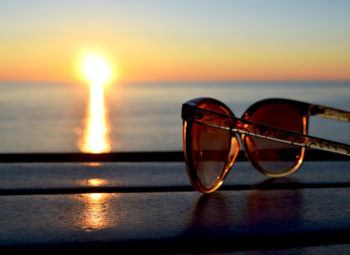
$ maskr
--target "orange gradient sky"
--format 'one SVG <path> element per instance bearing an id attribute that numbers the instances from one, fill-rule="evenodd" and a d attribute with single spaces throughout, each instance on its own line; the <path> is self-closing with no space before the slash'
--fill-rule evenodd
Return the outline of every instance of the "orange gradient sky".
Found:
<path id="1" fill-rule="evenodd" d="M 173 1 L 168 0 L 138 1 L 49 1 L 26 1 L 4 0 L 0 12 L 0 81 L 60 81 L 69 82 L 79 80 L 78 68 L 81 52 L 90 51 L 101 52 L 109 57 L 117 68 L 119 79 L 127 81 L 174 80 L 350 80 L 350 1 L 327 1 L 319 0 L 301 1 L 252 0 L 248 1 L 230 0 L 208 1 L 183 0 Z"/>

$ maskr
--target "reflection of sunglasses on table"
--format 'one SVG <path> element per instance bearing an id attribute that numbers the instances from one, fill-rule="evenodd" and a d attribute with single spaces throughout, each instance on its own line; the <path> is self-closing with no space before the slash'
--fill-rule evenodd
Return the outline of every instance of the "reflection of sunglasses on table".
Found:
<path id="1" fill-rule="evenodd" d="M 184 103 L 182 107 L 184 150 L 188 175 L 194 188 L 200 192 L 209 193 L 219 188 L 234 162 L 239 150 L 239 136 L 245 149 L 245 153 L 256 169 L 268 176 L 275 177 L 281 177 L 292 173 L 299 169 L 303 161 L 306 147 L 350 156 L 350 145 L 344 144 L 315 137 L 308 136 L 308 124 L 310 116 L 315 116 L 349 122 L 350 118 L 350 112 L 324 106 L 286 99 L 268 99 L 260 101 L 250 106 L 241 119 L 237 118 L 227 106 L 218 100 L 207 98 L 197 98 Z"/>

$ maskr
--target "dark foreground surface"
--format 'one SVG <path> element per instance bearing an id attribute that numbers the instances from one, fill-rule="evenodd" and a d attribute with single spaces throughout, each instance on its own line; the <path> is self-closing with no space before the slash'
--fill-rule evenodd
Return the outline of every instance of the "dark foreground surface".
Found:
<path id="1" fill-rule="evenodd" d="M 93 251 L 98 252 L 126 253 L 140 251 L 144 253 L 198 253 L 225 252 L 243 254 L 350 254 L 350 161 L 307 161 L 300 171 L 290 177 L 281 179 L 269 179 L 254 170 L 248 162 L 241 161 L 234 165 L 222 189 L 211 195 L 203 195 L 192 190 L 187 179 L 183 162 L 112 162 L 99 164 L 95 163 L 0 163 L 0 254 L 35 252 L 45 254 Z"/>

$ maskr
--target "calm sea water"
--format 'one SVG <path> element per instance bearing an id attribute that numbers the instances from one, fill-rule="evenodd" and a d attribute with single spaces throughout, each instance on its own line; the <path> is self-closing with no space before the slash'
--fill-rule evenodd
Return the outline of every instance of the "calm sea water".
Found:
<path id="1" fill-rule="evenodd" d="M 217 98 L 232 108 L 236 115 L 240 116 L 249 105 L 259 100 L 270 97 L 278 97 L 295 99 L 350 110 L 350 82 L 200 82 L 169 82 L 161 83 L 116 84 L 107 88 L 105 95 L 108 114 L 107 122 L 110 128 L 109 141 L 112 147 L 112 151 L 159 151 L 182 150 L 182 137 L 180 112 L 182 103 L 192 98 L 205 96 Z M 0 152 L 80 152 L 79 143 L 84 132 L 86 115 L 88 110 L 89 91 L 87 86 L 83 84 L 63 84 L 1 83 L 0 88 Z M 350 143 L 350 124 L 313 118 L 311 122 L 310 134 L 336 140 L 341 142 Z"/>

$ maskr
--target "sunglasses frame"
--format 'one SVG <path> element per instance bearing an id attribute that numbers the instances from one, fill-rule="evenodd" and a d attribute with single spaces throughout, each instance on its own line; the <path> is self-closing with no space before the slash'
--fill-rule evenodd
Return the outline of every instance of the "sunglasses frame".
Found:
<path id="1" fill-rule="evenodd" d="M 240 140 L 244 147 L 245 154 L 254 167 L 263 174 L 272 177 L 280 177 L 288 175 L 296 171 L 301 167 L 305 154 L 306 148 L 316 149 L 344 155 L 350 156 L 350 145 L 324 139 L 307 135 L 309 117 L 314 116 L 341 121 L 350 122 L 350 112 L 326 106 L 307 103 L 290 99 L 276 98 L 265 99 L 257 102 L 248 108 L 241 118 L 235 117 L 231 110 L 223 103 L 213 98 L 195 98 L 183 104 L 181 114 L 183 121 L 183 145 L 186 164 L 186 170 L 192 185 L 197 191 L 205 193 L 212 193 L 220 187 L 231 168 L 238 154 L 239 143 L 232 152 L 230 147 L 229 157 L 225 168 L 215 182 L 209 187 L 203 184 L 199 179 L 195 171 L 191 147 L 192 136 L 190 131 L 193 123 L 200 124 L 229 131 L 231 135 L 231 148 L 234 139 Z M 246 145 L 246 136 L 257 137 L 300 147 L 301 148 L 298 161 L 291 167 L 283 173 L 273 174 L 262 168 L 250 154 Z M 250 115 L 258 108 L 271 103 L 284 103 L 292 106 L 298 110 L 303 119 L 303 133 L 298 133 L 254 122 L 248 120 Z M 199 105 L 205 102 L 215 104 L 225 109 L 230 115 L 221 114 L 217 112 L 199 108 Z"/>

